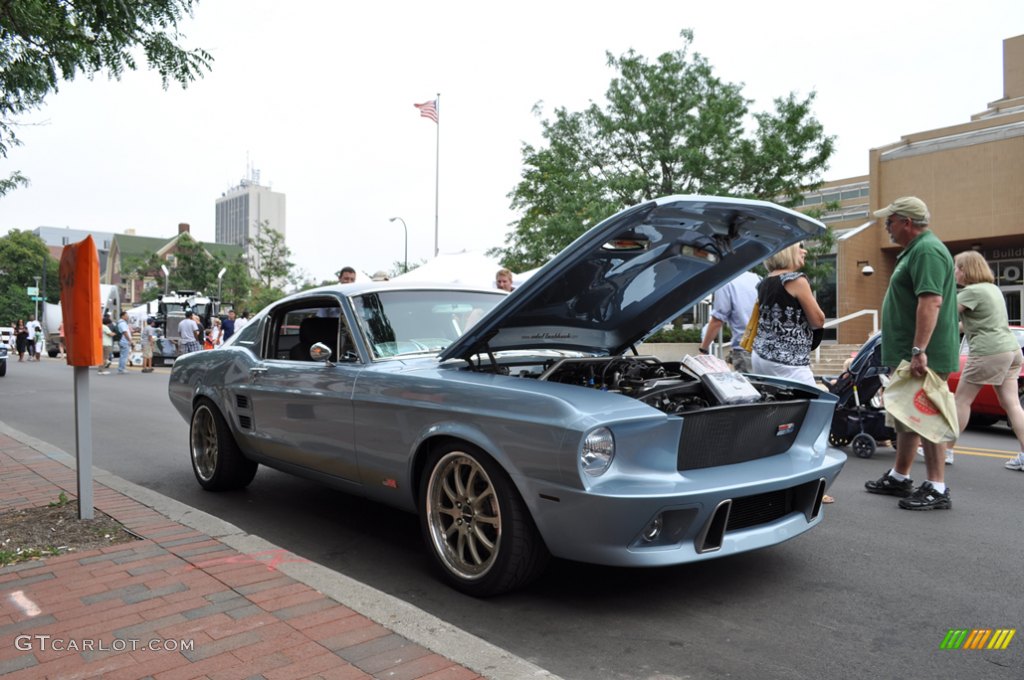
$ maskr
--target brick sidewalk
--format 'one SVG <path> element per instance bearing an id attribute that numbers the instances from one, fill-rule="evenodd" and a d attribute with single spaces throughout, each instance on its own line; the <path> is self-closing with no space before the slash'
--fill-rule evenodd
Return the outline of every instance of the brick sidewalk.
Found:
<path id="1" fill-rule="evenodd" d="M 483 676 L 398 634 L 279 570 L 283 564 L 305 561 L 279 548 L 243 553 L 210 536 L 178 522 L 120 492 L 97 482 L 94 486 L 94 507 L 116 519 L 144 540 L 87 552 L 69 554 L 0 568 L 0 675 L 12 678 L 152 678 L 163 680 L 194 678 L 364 678 L 466 680 Z M 0 433 L 0 511 L 47 505 L 62 490 L 73 498 L 76 493 L 76 472 L 35 448 Z"/>

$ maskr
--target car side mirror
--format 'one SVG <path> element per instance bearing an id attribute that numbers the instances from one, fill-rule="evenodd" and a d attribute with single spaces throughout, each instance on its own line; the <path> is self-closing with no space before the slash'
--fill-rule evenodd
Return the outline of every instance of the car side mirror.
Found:
<path id="1" fill-rule="evenodd" d="M 332 352 L 331 348 L 324 343 L 318 342 L 311 347 L 309 352 L 312 360 L 320 362 L 330 363 L 330 359 Z"/>

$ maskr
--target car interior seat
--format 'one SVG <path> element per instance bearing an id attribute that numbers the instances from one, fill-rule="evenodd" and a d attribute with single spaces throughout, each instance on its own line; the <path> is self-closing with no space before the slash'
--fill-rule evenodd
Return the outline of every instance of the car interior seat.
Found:
<path id="1" fill-rule="evenodd" d="M 338 319 L 329 317 L 309 317 L 302 320 L 299 329 L 299 342 L 290 350 L 289 359 L 307 361 L 311 360 L 309 352 L 313 345 L 319 342 L 327 345 L 331 350 L 331 360 L 337 360 L 337 341 Z"/>

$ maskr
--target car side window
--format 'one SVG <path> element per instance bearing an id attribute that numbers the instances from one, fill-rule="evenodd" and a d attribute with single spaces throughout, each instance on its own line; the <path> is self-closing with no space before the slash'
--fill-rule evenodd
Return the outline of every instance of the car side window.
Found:
<path id="1" fill-rule="evenodd" d="M 245 326 L 238 334 L 237 339 L 234 340 L 234 345 L 247 349 L 258 357 L 260 353 L 259 345 L 260 331 L 263 325 L 260 320 L 254 320 Z"/>
<path id="2" fill-rule="evenodd" d="M 302 301 L 302 302 L 280 308 L 271 315 L 268 333 L 268 358 L 280 360 L 314 362 L 310 351 L 315 344 L 322 343 L 331 349 L 330 361 L 346 360 L 346 350 L 352 350 L 348 328 L 337 301 L 332 299 Z"/>

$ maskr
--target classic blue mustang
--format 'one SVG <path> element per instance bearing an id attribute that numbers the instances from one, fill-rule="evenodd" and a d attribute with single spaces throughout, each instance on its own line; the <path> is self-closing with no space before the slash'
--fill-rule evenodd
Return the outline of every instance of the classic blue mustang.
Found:
<path id="1" fill-rule="evenodd" d="M 631 351 L 643 338 L 732 278 L 790 244 L 819 234 L 825 227 L 807 216 L 763 201 L 674 195 L 621 211 L 584 234 L 514 292 L 395 282 L 342 284 L 305 291 L 270 305 L 220 350 L 184 355 L 174 363 L 168 392 L 175 407 L 190 424 L 191 463 L 199 484 L 210 491 L 246 487 L 261 463 L 419 514 L 425 540 L 444 578 L 457 589 L 479 597 L 504 592 L 536 578 L 550 555 L 599 564 L 643 567 L 687 563 L 775 545 L 806 531 L 822 520 L 822 496 L 844 465 L 845 455 L 827 445 L 835 398 L 827 393 L 783 380 L 750 375 L 740 379 L 750 398 L 735 400 L 714 389 L 715 380 L 678 362 L 663 362 Z"/>

